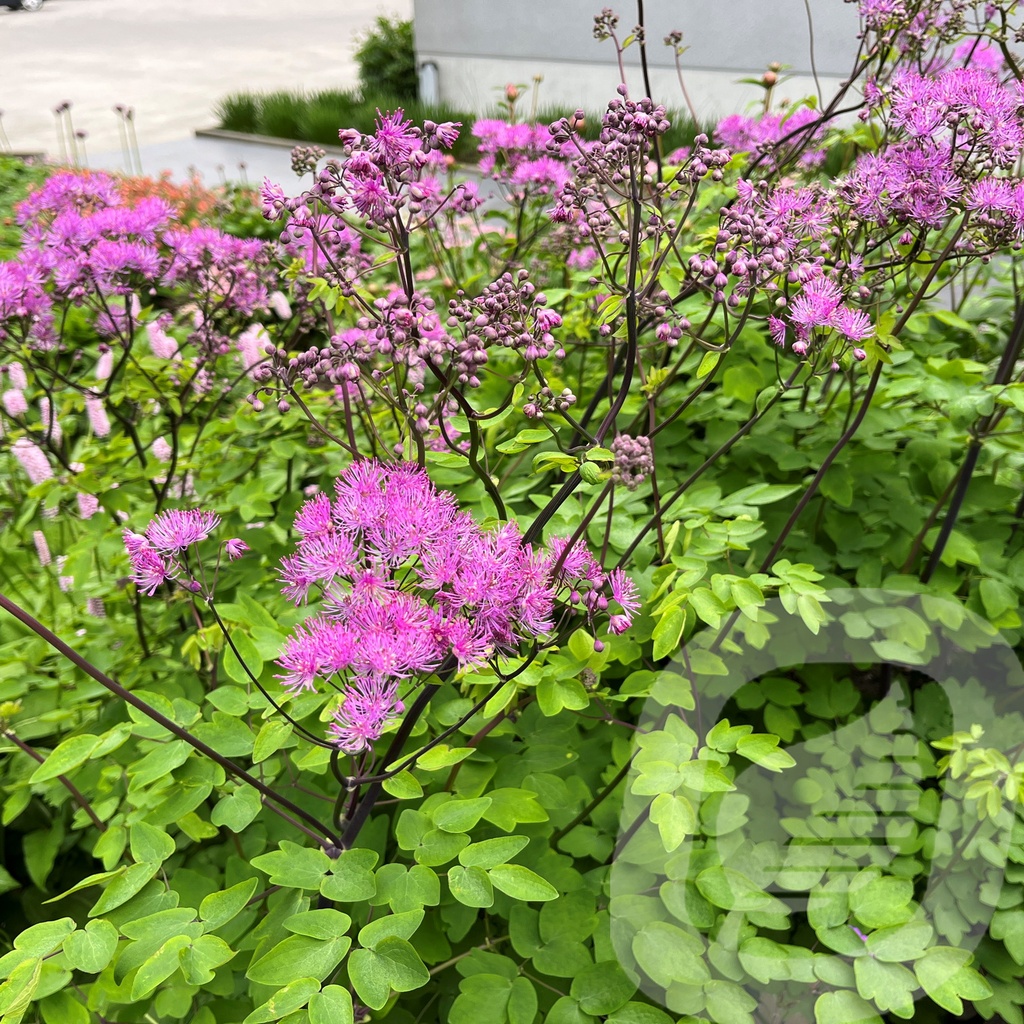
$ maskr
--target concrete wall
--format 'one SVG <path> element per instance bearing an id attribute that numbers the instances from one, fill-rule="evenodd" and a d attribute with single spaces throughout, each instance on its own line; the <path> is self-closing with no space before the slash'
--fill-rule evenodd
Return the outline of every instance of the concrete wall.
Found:
<path id="1" fill-rule="evenodd" d="M 817 92 L 812 72 L 815 66 L 826 99 L 851 69 L 856 51 L 858 25 L 855 5 L 838 0 L 809 0 L 813 24 L 813 62 L 805 0 L 647 0 L 645 6 L 653 93 L 668 106 L 683 106 L 671 51 L 661 41 L 671 30 L 682 30 L 687 51 L 683 56 L 686 84 L 700 115 L 709 117 L 742 109 L 761 94 L 754 86 L 737 84 L 736 79 L 760 73 L 771 60 L 791 66 L 780 96 L 799 97 Z M 592 36 L 593 17 L 602 6 L 599 0 L 414 0 L 417 48 L 420 61 L 437 65 L 441 98 L 459 106 L 483 111 L 493 106 L 505 82 L 530 83 L 536 74 L 544 75 L 540 90 L 540 105 L 602 107 L 613 95 L 619 79 L 612 42 L 599 43 Z M 643 94 L 636 47 L 627 50 L 627 76 L 634 96 Z M 621 39 L 629 33 L 636 13 L 632 3 L 619 5 Z"/>

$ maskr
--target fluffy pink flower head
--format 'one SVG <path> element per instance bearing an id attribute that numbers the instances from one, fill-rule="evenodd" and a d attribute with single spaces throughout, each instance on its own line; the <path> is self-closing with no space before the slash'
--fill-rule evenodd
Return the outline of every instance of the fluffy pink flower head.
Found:
<path id="1" fill-rule="evenodd" d="M 126 530 L 123 535 L 124 541 L 133 570 L 132 578 L 143 595 L 152 596 L 160 585 L 173 577 L 173 571 L 167 560 L 153 547 L 146 537 Z"/>
<path id="2" fill-rule="evenodd" d="M 159 514 L 151 522 L 145 532 L 145 536 L 155 550 L 162 553 L 185 550 L 191 546 L 208 537 L 220 522 L 220 517 L 214 513 L 197 510 L 170 510 Z"/>
<path id="3" fill-rule="evenodd" d="M 224 548 L 229 560 L 234 560 L 240 557 L 250 550 L 249 545 L 239 538 L 232 538 L 225 542 Z"/>

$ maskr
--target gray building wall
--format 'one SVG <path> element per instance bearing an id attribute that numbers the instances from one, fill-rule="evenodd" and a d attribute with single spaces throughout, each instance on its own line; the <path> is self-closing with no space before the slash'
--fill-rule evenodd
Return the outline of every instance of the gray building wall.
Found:
<path id="1" fill-rule="evenodd" d="M 653 93 L 669 106 L 683 106 L 671 50 L 661 42 L 671 30 L 681 30 L 686 51 L 682 57 L 687 88 L 700 115 L 711 117 L 738 110 L 760 97 L 760 89 L 735 82 L 739 78 L 762 72 L 771 60 L 791 66 L 779 96 L 794 98 L 815 93 L 814 67 L 826 99 L 852 68 L 857 48 L 857 6 L 840 0 L 809 0 L 813 29 L 813 55 L 805 0 L 647 0 L 645 7 Z M 505 82 L 530 83 L 536 74 L 542 74 L 540 105 L 601 107 L 612 97 L 619 80 L 613 44 L 593 39 L 593 17 L 600 10 L 601 0 L 414 0 L 416 42 L 419 60 L 435 64 L 441 99 L 480 111 L 492 108 Z M 626 52 L 627 76 L 633 97 L 643 93 L 636 46 Z M 628 35 L 635 20 L 635 6 L 630 2 L 620 5 L 619 39 Z"/>

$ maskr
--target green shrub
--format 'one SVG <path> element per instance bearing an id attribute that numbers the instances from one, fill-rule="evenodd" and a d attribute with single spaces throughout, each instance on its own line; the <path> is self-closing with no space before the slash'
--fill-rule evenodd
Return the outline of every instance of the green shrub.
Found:
<path id="1" fill-rule="evenodd" d="M 299 110 L 297 118 L 298 133 L 296 137 L 303 140 L 320 144 L 338 146 L 338 130 L 349 121 L 348 112 L 334 102 L 325 102 L 318 99 L 312 99 Z"/>
<path id="2" fill-rule="evenodd" d="M 218 101 L 215 107 L 214 112 L 220 127 L 229 130 L 248 133 L 254 133 L 258 131 L 259 125 L 259 110 L 257 97 L 253 93 L 243 92 L 232 93 Z"/>
<path id="3" fill-rule="evenodd" d="M 418 98 L 418 79 L 412 22 L 379 16 L 373 29 L 368 30 L 359 43 L 355 56 L 359 69 L 360 86 L 364 97 L 375 98 L 381 96 L 392 95 L 407 101 Z"/>
<path id="4" fill-rule="evenodd" d="M 281 138 L 294 139 L 300 138 L 300 123 L 301 111 L 307 100 L 302 94 L 296 94 L 282 91 L 262 95 L 258 99 L 258 121 L 260 133 Z"/>

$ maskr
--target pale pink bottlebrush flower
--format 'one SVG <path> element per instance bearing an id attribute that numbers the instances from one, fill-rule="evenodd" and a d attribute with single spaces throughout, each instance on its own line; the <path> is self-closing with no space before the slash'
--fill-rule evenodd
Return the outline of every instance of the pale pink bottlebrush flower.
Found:
<path id="1" fill-rule="evenodd" d="M 270 306 L 282 321 L 290 318 L 292 314 L 291 307 L 287 297 L 280 291 L 272 291 L 269 296 L 269 302 Z"/>
<path id="2" fill-rule="evenodd" d="M 27 388 L 27 378 L 24 369 L 20 363 L 11 363 L 6 366 L 7 373 L 11 387 L 20 390 Z"/>
<path id="3" fill-rule="evenodd" d="M 108 348 L 107 350 L 101 353 L 96 365 L 95 373 L 98 380 L 108 380 L 113 370 L 114 360 L 114 354 L 113 350 Z"/>
<path id="4" fill-rule="evenodd" d="M 3 393 L 2 402 L 4 409 L 8 415 L 14 418 L 22 416 L 27 412 L 28 405 L 23 392 L 17 389 L 9 389 Z"/>
<path id="5" fill-rule="evenodd" d="M 162 435 L 154 440 L 151 450 L 155 458 L 162 462 L 168 462 L 171 458 L 174 450 Z"/>
<path id="6" fill-rule="evenodd" d="M 97 511 L 99 507 L 99 502 L 97 498 L 90 494 L 80 492 L 76 496 L 80 517 L 84 520 L 90 519 Z"/>
<path id="7" fill-rule="evenodd" d="M 106 617 L 106 612 L 103 600 L 99 598 L 88 598 L 86 604 L 86 613 L 91 616 L 102 619 Z"/>
<path id="8" fill-rule="evenodd" d="M 53 477 L 54 473 L 45 454 L 37 445 L 25 438 L 19 438 L 12 446 L 11 450 L 33 485 L 37 485 Z"/>
<path id="9" fill-rule="evenodd" d="M 98 397 L 90 397 L 85 399 L 85 407 L 92 431 L 98 438 L 107 437 L 110 433 L 110 423 L 104 407 L 103 400 Z"/>
<path id="10" fill-rule="evenodd" d="M 52 560 L 45 536 L 43 532 L 38 530 L 33 532 L 33 540 L 41 566 L 45 567 L 50 565 Z"/>
<path id="11" fill-rule="evenodd" d="M 236 344 L 246 370 L 251 372 L 256 365 L 265 360 L 267 355 L 265 348 L 270 339 L 264 328 L 259 324 L 252 324 L 236 338 Z"/>
<path id="12" fill-rule="evenodd" d="M 62 429 L 58 419 L 53 413 L 51 403 L 48 397 L 44 396 L 39 399 L 40 418 L 44 428 L 46 439 L 56 444 L 60 444 L 62 437 Z"/>
<path id="13" fill-rule="evenodd" d="M 60 590 L 66 593 L 70 591 L 74 584 L 74 577 L 63 575 L 64 568 L 67 561 L 67 555 L 59 555 L 56 559 L 56 566 L 58 574 L 58 582 Z"/>
<path id="14" fill-rule="evenodd" d="M 156 357 L 167 359 L 180 358 L 179 346 L 178 342 L 164 331 L 163 326 L 159 321 L 154 321 L 147 324 L 147 333 L 151 349 Z"/>

